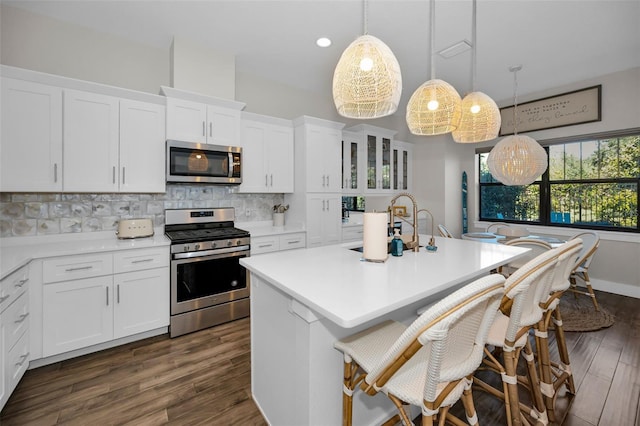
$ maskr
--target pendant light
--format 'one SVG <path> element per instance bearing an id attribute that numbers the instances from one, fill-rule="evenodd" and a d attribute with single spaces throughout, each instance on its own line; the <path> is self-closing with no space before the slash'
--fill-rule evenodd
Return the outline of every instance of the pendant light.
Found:
<path id="1" fill-rule="evenodd" d="M 472 25 L 472 81 L 471 83 L 472 91 L 463 98 L 461 104 L 461 118 L 458 128 L 452 132 L 454 141 L 460 143 L 476 143 L 495 139 L 498 135 L 501 124 L 501 117 L 499 109 L 495 102 L 487 95 L 482 92 L 476 91 L 476 69 L 477 41 L 476 18 L 477 14 L 476 9 L 476 0 L 473 0 Z"/>
<path id="2" fill-rule="evenodd" d="M 460 121 L 461 109 L 461 98 L 453 86 L 446 82 L 435 78 L 435 60 L 434 56 L 435 46 L 435 0 L 430 0 L 430 18 L 431 32 L 430 41 L 431 79 L 420 86 L 412 95 L 407 106 L 406 119 L 410 132 L 417 135 L 436 135 L 448 133 L 456 129 Z"/>
<path id="3" fill-rule="evenodd" d="M 509 70 L 514 73 L 514 105 L 513 109 L 514 123 L 514 134 L 503 139 L 494 146 L 487 159 L 487 165 L 492 176 L 506 186 L 529 185 L 547 169 L 548 159 L 546 151 L 533 138 L 517 134 L 517 71 L 521 70 L 522 66 L 510 66 Z"/>
<path id="4" fill-rule="evenodd" d="M 386 44 L 374 36 L 368 35 L 367 24 L 367 0 L 364 0 L 364 34 L 351 43 L 343 53 L 334 71 L 333 84 L 333 98 L 338 112 L 341 116 L 358 119 L 370 119 L 382 117 L 393 114 L 397 110 L 400 100 L 402 88 L 402 79 L 399 64 L 391 50 Z"/>

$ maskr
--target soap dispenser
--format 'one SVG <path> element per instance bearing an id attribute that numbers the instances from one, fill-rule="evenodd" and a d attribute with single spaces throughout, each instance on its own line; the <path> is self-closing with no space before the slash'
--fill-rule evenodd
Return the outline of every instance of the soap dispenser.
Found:
<path id="1" fill-rule="evenodd" d="M 399 229 L 395 229 L 394 232 L 394 237 L 391 242 L 391 252 L 392 256 L 402 256 L 403 254 L 403 241 L 399 233 Z"/>

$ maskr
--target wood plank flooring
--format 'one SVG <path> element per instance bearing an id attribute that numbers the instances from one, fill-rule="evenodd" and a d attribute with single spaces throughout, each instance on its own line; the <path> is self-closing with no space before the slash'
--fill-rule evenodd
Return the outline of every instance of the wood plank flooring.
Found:
<path id="1" fill-rule="evenodd" d="M 266 425 L 251 396 L 250 381 L 250 335 L 249 318 L 230 323 L 173 339 L 165 335 L 152 338 L 28 371 L 0 415 L 0 422 L 3 426 L 44 425 Z M 578 392 L 571 405 L 566 399 L 558 401 L 558 410 L 566 426 L 640 426 L 640 300 L 599 292 L 597 296 L 600 303 L 616 316 L 616 323 L 610 328 L 588 333 L 566 333 Z M 481 423 L 485 425 L 506 425 L 501 403 L 480 391 L 474 395 Z"/>

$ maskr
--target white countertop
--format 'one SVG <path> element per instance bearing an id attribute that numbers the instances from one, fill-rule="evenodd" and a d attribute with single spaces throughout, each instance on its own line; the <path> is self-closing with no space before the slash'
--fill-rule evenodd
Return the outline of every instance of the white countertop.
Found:
<path id="1" fill-rule="evenodd" d="M 405 251 L 402 257 L 390 257 L 384 264 L 361 261 L 362 253 L 351 250 L 348 247 L 358 247 L 361 243 L 353 243 L 271 253 L 240 259 L 241 264 L 302 304 L 344 328 L 352 328 L 400 308 L 427 298 L 451 287 L 487 273 L 492 269 L 524 255 L 530 249 L 436 237 L 438 252 L 432 253 L 422 248 L 419 252 Z M 421 236 L 419 241 L 428 241 L 428 236 Z"/>
<path id="2" fill-rule="evenodd" d="M 19 268 L 25 265 L 33 259 L 77 254 L 101 252 L 169 246 L 171 242 L 165 237 L 163 229 L 156 228 L 154 236 L 145 238 L 121 240 L 117 239 L 114 231 L 97 232 L 93 233 L 63 234 L 46 236 L 38 236 L 5 238 L 0 240 L 0 280 Z"/>
<path id="3" fill-rule="evenodd" d="M 251 235 L 251 237 L 255 237 L 275 235 L 280 235 L 301 232 L 305 232 L 305 227 L 300 223 L 288 223 L 284 226 L 279 227 L 273 226 L 272 221 L 260 221 L 256 222 L 236 222 L 235 227 L 248 231 Z"/>

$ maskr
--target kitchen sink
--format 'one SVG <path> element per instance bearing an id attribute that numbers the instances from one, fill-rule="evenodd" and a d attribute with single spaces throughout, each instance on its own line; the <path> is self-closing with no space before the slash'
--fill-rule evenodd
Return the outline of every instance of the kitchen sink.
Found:
<path id="1" fill-rule="evenodd" d="M 360 252 L 362 253 L 363 251 L 363 246 L 358 246 L 360 247 L 355 247 L 350 249 L 350 250 Z M 387 246 L 387 253 L 391 254 L 391 245 L 390 242 Z M 406 244 L 403 244 L 403 251 L 405 251 L 412 250 L 407 248 Z M 419 248 L 423 248 L 424 247 L 423 245 L 419 245 Z"/>

